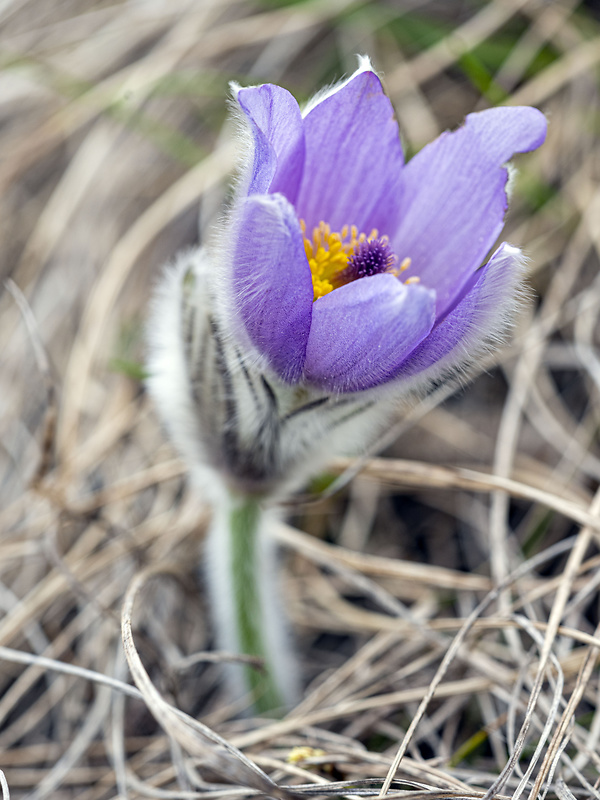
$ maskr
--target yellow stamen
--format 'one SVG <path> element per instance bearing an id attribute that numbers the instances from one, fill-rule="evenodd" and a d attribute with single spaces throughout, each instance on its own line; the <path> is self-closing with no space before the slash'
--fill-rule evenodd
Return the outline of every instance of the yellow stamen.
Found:
<path id="1" fill-rule="evenodd" d="M 314 300 L 327 294 L 344 283 L 340 277 L 347 265 L 358 244 L 368 239 L 365 234 L 359 234 L 356 226 L 344 226 L 340 232 L 332 232 L 330 226 L 323 221 L 313 231 L 311 240 L 306 235 L 306 223 L 300 219 L 300 223 L 304 238 L 304 247 L 313 278 Z M 371 238 L 378 238 L 372 234 L 378 231 L 371 231 Z"/>
<path id="2" fill-rule="evenodd" d="M 411 276 L 404 282 L 406 285 L 415 284 L 420 282 L 420 278 L 417 276 Z"/>

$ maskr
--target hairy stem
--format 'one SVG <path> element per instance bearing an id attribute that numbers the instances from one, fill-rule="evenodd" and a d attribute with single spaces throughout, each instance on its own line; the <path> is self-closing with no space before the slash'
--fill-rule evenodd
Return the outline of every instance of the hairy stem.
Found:
<path id="1" fill-rule="evenodd" d="M 212 594 L 213 614 L 217 629 L 220 648 L 241 654 L 257 656 L 264 662 L 264 670 L 251 665 L 232 666 L 229 671 L 229 681 L 234 694 L 239 697 L 250 691 L 254 698 L 255 710 L 261 713 L 284 707 L 294 699 L 295 690 L 293 658 L 290 653 L 281 600 L 278 596 L 274 547 L 267 532 L 268 517 L 256 497 L 230 496 L 216 509 L 208 543 L 208 576 Z"/>
<path id="2" fill-rule="evenodd" d="M 233 580 L 234 602 L 240 653 L 259 656 L 264 659 L 266 673 L 262 674 L 250 665 L 245 668 L 248 683 L 254 694 L 256 707 L 259 712 L 267 711 L 282 706 L 283 700 L 276 686 L 271 664 L 266 650 L 264 633 L 262 629 L 264 618 L 261 602 L 259 582 L 260 577 L 259 526 L 261 518 L 261 510 L 257 501 L 251 498 L 231 510 L 230 517 L 231 542 L 232 546 L 230 555 Z"/>

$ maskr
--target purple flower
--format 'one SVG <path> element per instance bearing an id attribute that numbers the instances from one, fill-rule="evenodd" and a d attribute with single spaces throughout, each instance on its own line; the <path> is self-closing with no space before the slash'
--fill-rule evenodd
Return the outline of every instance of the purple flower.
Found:
<path id="1" fill-rule="evenodd" d="M 237 89 L 237 98 L 250 139 L 250 153 L 229 225 L 227 254 L 230 312 L 236 331 L 286 384 L 302 383 L 327 392 L 357 392 L 392 382 L 434 377 L 469 358 L 469 354 L 504 330 L 522 274 L 522 256 L 517 249 L 503 243 L 482 267 L 501 231 L 507 206 L 507 162 L 514 154 L 536 149 L 545 139 L 546 121 L 540 110 L 524 107 L 497 108 L 469 115 L 461 129 L 443 134 L 405 164 L 393 109 L 368 61 L 362 58 L 360 68 L 349 80 L 314 97 L 303 113 L 289 91 L 274 85 Z"/>

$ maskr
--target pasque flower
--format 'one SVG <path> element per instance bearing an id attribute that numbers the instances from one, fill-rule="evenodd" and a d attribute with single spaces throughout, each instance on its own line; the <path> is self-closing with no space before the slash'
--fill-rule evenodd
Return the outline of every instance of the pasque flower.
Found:
<path id="1" fill-rule="evenodd" d="M 368 60 L 361 59 L 359 70 L 346 81 L 317 95 L 303 111 L 286 89 L 272 85 L 235 89 L 246 152 L 232 205 L 208 244 L 180 255 L 157 291 L 149 324 L 149 388 L 175 444 L 188 461 L 205 495 L 212 496 L 215 511 L 208 539 L 207 573 L 219 643 L 222 649 L 260 655 L 266 662 L 266 684 L 248 667 L 230 680 L 237 696 L 254 688 L 263 711 L 294 699 L 298 685 L 273 580 L 273 551 L 265 505 L 297 487 L 334 452 L 364 446 L 395 412 L 398 400 L 410 401 L 436 382 L 476 362 L 481 353 L 505 337 L 518 304 L 524 261 L 518 249 L 503 243 L 489 256 L 502 228 L 507 205 L 507 162 L 514 154 L 538 148 L 545 136 L 546 120 L 533 108 L 497 108 L 469 115 L 461 129 L 443 134 L 405 164 L 393 108 Z"/>
<path id="2" fill-rule="evenodd" d="M 515 154 L 535 149 L 545 140 L 546 120 L 536 108 L 497 108 L 469 115 L 461 129 L 443 134 L 405 164 L 394 109 L 365 58 L 351 79 L 315 97 L 303 112 L 287 90 L 273 85 L 237 89 L 237 100 L 251 139 L 246 173 L 232 218 L 229 275 L 233 316 L 237 330 L 282 380 L 291 384 L 302 382 L 329 392 L 355 392 L 449 368 L 503 326 L 503 311 L 514 304 L 515 280 L 521 280 L 522 266 L 519 250 L 502 244 L 481 268 L 500 232 L 507 207 L 507 161 Z"/>

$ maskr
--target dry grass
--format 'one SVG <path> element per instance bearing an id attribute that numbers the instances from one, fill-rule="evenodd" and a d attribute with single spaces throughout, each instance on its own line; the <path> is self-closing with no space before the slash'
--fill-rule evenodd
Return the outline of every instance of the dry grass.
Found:
<path id="1" fill-rule="evenodd" d="M 316 1 L 255 6 L 241 0 L 102 1 L 6 0 L 0 4 L 0 182 L 2 247 L 0 441 L 0 788 L 15 798 L 212 797 L 397 794 L 408 798 L 599 797 L 600 495 L 598 318 L 600 223 L 598 66 L 600 59 L 598 3 L 575 0 Z M 354 68 L 354 52 L 368 52 L 384 75 L 411 153 L 469 111 L 498 102 L 538 104 L 551 119 L 549 138 L 541 152 L 522 158 L 506 238 L 528 249 L 537 296 L 511 350 L 458 397 L 435 397 L 398 426 L 396 443 L 333 494 L 294 507 L 293 526 L 280 526 L 288 601 L 307 687 L 304 700 L 281 720 L 241 718 L 220 689 L 222 654 L 213 653 L 198 566 L 207 513 L 159 428 L 140 381 L 143 315 L 159 265 L 205 230 L 225 195 L 234 155 L 225 124 L 227 80 L 282 82 L 303 99 L 324 82 Z M 338 459 L 331 467 L 336 476 L 353 465 Z"/>

